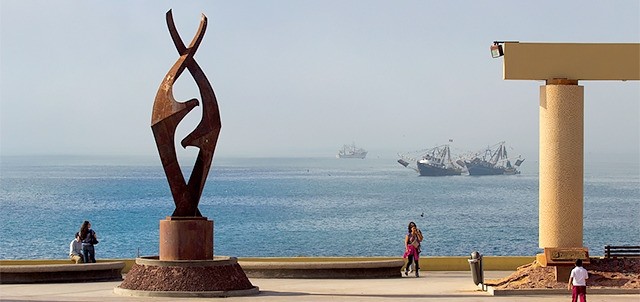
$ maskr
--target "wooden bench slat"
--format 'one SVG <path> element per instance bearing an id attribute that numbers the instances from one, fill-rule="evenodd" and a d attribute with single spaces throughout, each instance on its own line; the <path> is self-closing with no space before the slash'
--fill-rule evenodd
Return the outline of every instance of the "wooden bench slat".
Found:
<path id="1" fill-rule="evenodd" d="M 612 256 L 611 254 L 609 258 L 620 257 L 640 257 L 640 254 L 613 254 Z"/>
<path id="2" fill-rule="evenodd" d="M 605 257 L 608 258 L 615 258 L 636 257 L 640 257 L 640 246 L 616 246 L 606 245 L 605 248 Z"/>

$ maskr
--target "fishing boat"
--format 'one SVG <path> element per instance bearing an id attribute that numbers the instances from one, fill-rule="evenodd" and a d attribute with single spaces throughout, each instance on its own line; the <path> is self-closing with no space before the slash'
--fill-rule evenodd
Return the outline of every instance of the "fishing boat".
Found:
<path id="1" fill-rule="evenodd" d="M 338 154 L 335 156 L 338 158 L 347 158 L 349 159 L 353 158 L 360 159 L 365 159 L 365 158 L 367 154 L 369 152 L 362 148 L 356 147 L 355 143 L 350 144 L 352 145 L 343 145 L 342 149 L 338 150 Z"/>
<path id="2" fill-rule="evenodd" d="M 520 174 L 520 172 L 516 169 L 521 165 L 524 160 L 519 156 L 514 164 L 512 165 L 507 153 L 507 149 L 504 142 L 500 142 L 496 144 L 488 147 L 483 151 L 476 153 L 477 154 L 469 159 L 464 161 L 469 174 L 473 176 L 488 175 L 509 175 Z"/>
<path id="3" fill-rule="evenodd" d="M 418 159 L 413 158 L 407 155 L 400 155 L 401 159 L 397 162 L 406 167 L 410 167 L 410 161 L 415 161 L 417 168 L 412 168 L 415 170 L 422 176 L 438 176 L 461 175 L 464 169 L 458 164 L 452 161 L 450 151 L 449 145 L 442 145 L 433 148 L 419 151 L 421 153 Z"/>

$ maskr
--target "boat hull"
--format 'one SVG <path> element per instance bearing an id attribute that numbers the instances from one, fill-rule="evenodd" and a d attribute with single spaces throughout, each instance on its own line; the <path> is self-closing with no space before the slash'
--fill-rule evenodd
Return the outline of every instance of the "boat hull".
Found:
<path id="1" fill-rule="evenodd" d="M 488 167 L 482 166 L 469 166 L 468 164 L 467 168 L 469 173 L 469 175 L 475 176 L 486 175 L 502 175 L 504 174 L 504 170 L 499 168 Z"/>
<path id="2" fill-rule="evenodd" d="M 493 146 L 487 147 L 482 156 L 478 156 L 479 152 L 473 159 L 465 160 L 465 165 L 468 171 L 469 175 L 475 176 L 488 175 L 513 175 L 520 174 L 516 167 L 520 166 L 524 160 L 519 155 L 515 165 L 513 167 L 507 155 L 507 150 L 504 144 L 506 142 L 501 142 Z"/>
<path id="3" fill-rule="evenodd" d="M 449 169 L 430 165 L 423 163 L 418 162 L 417 165 L 420 176 L 444 176 L 461 175 L 461 170 L 450 168 Z"/>
<path id="4" fill-rule="evenodd" d="M 346 159 L 353 159 L 351 158 L 358 159 L 365 159 L 367 152 L 363 152 L 365 153 L 351 154 L 339 154 L 338 153 L 337 158 Z"/>

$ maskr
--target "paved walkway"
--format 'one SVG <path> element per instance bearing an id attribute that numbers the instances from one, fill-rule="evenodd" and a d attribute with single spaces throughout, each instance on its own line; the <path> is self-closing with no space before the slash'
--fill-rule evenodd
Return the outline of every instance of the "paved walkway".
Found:
<path id="1" fill-rule="evenodd" d="M 569 291 L 564 295 L 513 296 L 500 297 L 493 296 L 481 291 L 473 284 L 470 272 L 454 271 L 456 272 L 426 272 L 419 278 L 411 277 L 388 279 L 351 279 L 347 280 L 325 279 L 251 279 L 252 283 L 260 288 L 260 294 L 256 296 L 224 298 L 178 298 L 125 297 L 113 293 L 113 289 L 121 282 L 72 283 L 60 284 L 36 284 L 0 285 L 0 301 L 151 301 L 286 301 L 423 301 L 427 298 L 442 301 L 539 301 L 545 302 L 560 301 L 571 301 Z M 588 301 L 597 302 L 640 301 L 640 295 L 588 295 Z M 485 271 L 485 278 L 492 279 L 507 276 L 512 272 Z"/>

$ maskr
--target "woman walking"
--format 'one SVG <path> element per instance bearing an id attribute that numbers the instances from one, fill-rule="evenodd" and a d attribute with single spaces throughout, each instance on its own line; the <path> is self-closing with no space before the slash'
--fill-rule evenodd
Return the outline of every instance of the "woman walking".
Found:
<path id="1" fill-rule="evenodd" d="M 405 276 L 408 276 L 409 270 L 412 264 L 415 263 L 415 276 L 419 278 L 419 262 L 420 244 L 423 239 L 423 235 L 414 222 L 413 221 L 408 224 L 408 232 L 405 238 L 405 252 L 402 258 L 408 258 L 405 270 Z"/>

